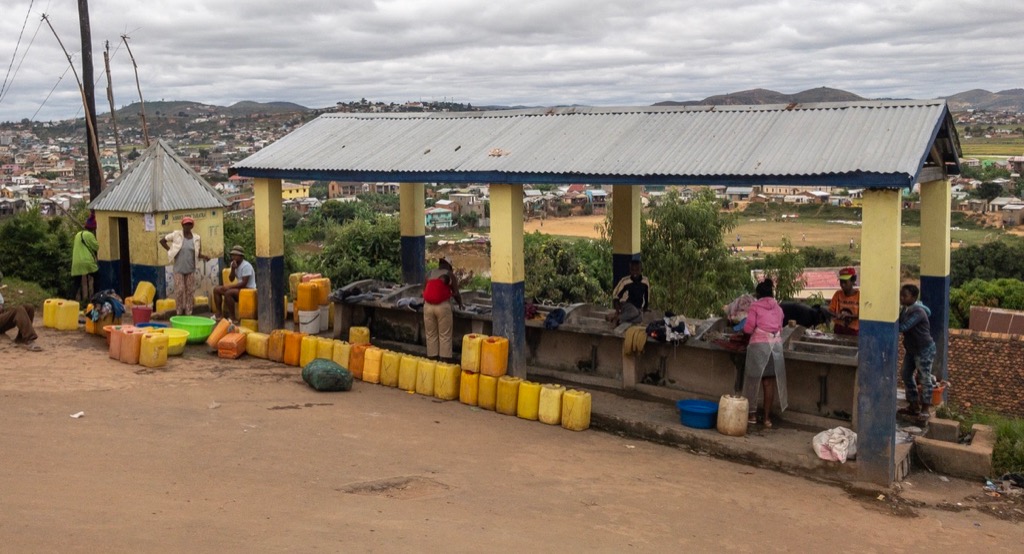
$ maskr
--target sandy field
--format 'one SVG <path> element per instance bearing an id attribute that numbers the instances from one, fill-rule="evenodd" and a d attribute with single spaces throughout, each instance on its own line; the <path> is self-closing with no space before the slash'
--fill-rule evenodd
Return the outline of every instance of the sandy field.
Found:
<path id="1" fill-rule="evenodd" d="M 596 431 L 575 432 L 361 382 L 349 393 L 318 393 L 302 384 L 298 369 L 258 359 L 220 360 L 195 346 L 160 370 L 127 365 L 108 359 L 102 339 L 78 333 L 42 330 L 43 353 L 29 353 L 0 336 L 0 464 L 0 542 L 5 552 L 540 552 L 816 551 L 823 548 L 875 552 L 956 552 L 1020 552 L 1024 528 L 975 509 L 966 497 L 981 493 L 977 484 L 954 480 L 945 484 L 929 474 L 915 475 L 901 497 L 877 500 L 877 492 L 858 492 Z"/>

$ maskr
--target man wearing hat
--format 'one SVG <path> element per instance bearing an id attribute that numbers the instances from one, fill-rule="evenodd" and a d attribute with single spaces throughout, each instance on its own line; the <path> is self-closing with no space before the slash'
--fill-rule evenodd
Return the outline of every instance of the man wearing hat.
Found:
<path id="1" fill-rule="evenodd" d="M 192 315 L 195 289 L 195 272 L 199 266 L 199 260 L 208 261 L 209 257 L 202 254 L 200 236 L 192 231 L 194 224 L 193 218 L 186 216 L 181 219 L 181 231 L 173 231 L 161 239 L 160 243 L 168 253 L 169 263 L 173 265 L 174 294 L 176 303 L 176 311 L 178 315 Z"/>
<path id="2" fill-rule="evenodd" d="M 835 314 L 834 325 L 834 333 L 840 335 L 848 335 L 855 336 L 859 335 L 859 302 L 860 296 L 859 289 L 855 288 L 857 276 L 854 267 L 847 267 L 840 270 L 838 274 L 840 290 L 835 292 L 829 306 L 830 311 Z"/>
<path id="3" fill-rule="evenodd" d="M 231 259 L 229 279 L 231 283 L 215 287 L 213 294 L 213 306 L 215 319 L 226 317 L 237 321 L 236 307 L 241 289 L 256 289 L 255 271 L 251 263 L 244 259 L 245 253 L 241 245 L 234 245 L 229 254 Z M 224 314 L 219 311 L 223 302 Z"/>
<path id="4" fill-rule="evenodd" d="M 73 243 L 71 274 L 76 283 L 77 291 L 76 298 L 82 302 L 89 302 L 94 293 L 95 276 L 98 271 L 97 253 L 98 249 L 98 243 L 95 232 L 97 226 L 94 214 L 90 214 L 84 226 L 84 230 L 77 233 L 74 238 Z"/>

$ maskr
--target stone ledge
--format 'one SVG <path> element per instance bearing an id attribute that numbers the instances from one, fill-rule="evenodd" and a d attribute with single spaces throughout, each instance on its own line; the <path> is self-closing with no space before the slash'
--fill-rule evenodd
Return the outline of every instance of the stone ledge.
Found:
<path id="1" fill-rule="evenodd" d="M 992 470 L 992 452 L 995 439 L 994 431 L 990 426 L 975 424 L 973 427 L 974 435 L 971 445 L 966 445 L 923 437 L 916 438 L 914 442 L 914 450 L 922 461 L 930 469 L 941 474 L 969 478 L 986 478 L 991 476 Z"/>

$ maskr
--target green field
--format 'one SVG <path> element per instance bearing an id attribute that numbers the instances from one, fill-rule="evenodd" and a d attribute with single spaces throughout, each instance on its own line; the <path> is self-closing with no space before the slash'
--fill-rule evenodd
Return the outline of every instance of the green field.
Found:
<path id="1" fill-rule="evenodd" d="M 847 208 L 800 206 L 796 207 L 786 207 L 785 211 L 795 212 L 799 217 L 792 219 L 778 220 L 778 208 L 769 213 L 753 215 L 744 212 L 738 213 L 738 226 L 725 238 L 728 244 L 739 246 L 744 251 L 738 255 L 745 257 L 758 257 L 777 250 L 781 245 L 784 238 L 788 238 L 797 249 L 810 246 L 834 250 L 841 255 L 847 255 L 856 260 L 860 259 L 862 246 L 861 225 L 845 223 L 860 220 L 860 210 Z M 1001 230 L 980 228 L 960 214 L 954 214 L 951 241 L 954 247 L 976 245 L 995 240 L 1002 240 L 1011 236 Z M 912 272 L 919 268 L 921 232 L 919 225 L 919 211 L 905 211 L 901 235 L 902 248 L 901 255 L 902 266 Z M 757 251 L 756 244 L 762 242 L 762 252 Z M 850 249 L 851 238 L 854 242 L 854 249 Z"/>

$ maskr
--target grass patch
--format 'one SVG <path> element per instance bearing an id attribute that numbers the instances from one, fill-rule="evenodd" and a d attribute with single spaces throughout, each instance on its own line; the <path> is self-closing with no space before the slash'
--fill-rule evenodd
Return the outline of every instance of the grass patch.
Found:
<path id="1" fill-rule="evenodd" d="M 30 304 L 34 306 L 38 309 L 42 309 L 43 303 L 46 299 L 54 297 L 53 295 L 35 283 L 26 281 L 16 278 L 5 278 L 3 284 L 8 286 L 1 290 L 5 303 L 10 306 L 26 304 Z"/>
<path id="2" fill-rule="evenodd" d="M 1024 419 L 1007 417 L 983 408 L 971 410 L 962 410 L 953 405 L 945 405 L 937 411 L 937 416 L 958 421 L 960 425 L 961 434 L 969 433 L 973 425 L 977 423 L 991 426 L 994 430 L 996 437 L 996 443 L 993 450 L 993 469 L 995 473 L 992 477 L 998 477 L 1006 473 L 1019 473 L 1024 472 Z"/>

